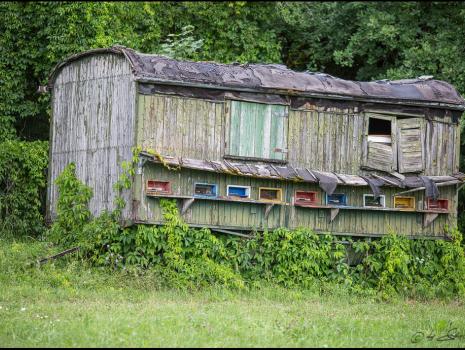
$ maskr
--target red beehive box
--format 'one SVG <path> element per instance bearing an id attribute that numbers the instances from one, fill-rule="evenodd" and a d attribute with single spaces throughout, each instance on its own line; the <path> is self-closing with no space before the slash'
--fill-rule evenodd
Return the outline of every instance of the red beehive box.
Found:
<path id="1" fill-rule="evenodd" d="M 317 192 L 309 191 L 296 191 L 295 196 L 295 200 L 294 204 L 300 206 L 313 206 L 318 204 L 318 199 Z"/>
<path id="2" fill-rule="evenodd" d="M 427 203 L 427 209 L 430 210 L 448 211 L 448 202 L 450 202 L 446 199 L 440 199 L 434 200 L 430 198 L 428 198 Z"/>
<path id="3" fill-rule="evenodd" d="M 169 181 L 148 180 L 147 183 L 147 193 L 160 194 L 171 194 L 171 185 Z"/>

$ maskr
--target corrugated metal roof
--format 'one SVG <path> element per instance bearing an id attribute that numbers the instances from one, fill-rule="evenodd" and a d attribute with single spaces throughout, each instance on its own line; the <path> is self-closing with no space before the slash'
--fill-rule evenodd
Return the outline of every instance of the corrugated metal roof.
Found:
<path id="1" fill-rule="evenodd" d="M 258 91 L 288 95 L 298 95 L 366 101 L 375 101 L 387 103 L 411 103 L 441 106 L 463 110 L 465 109 L 465 101 L 453 86 L 446 82 L 433 79 L 429 77 L 391 81 L 385 80 L 369 82 L 362 82 L 346 80 L 321 73 L 299 72 L 288 69 L 285 65 L 273 64 L 223 64 L 212 62 L 203 62 L 181 61 L 154 54 L 144 54 L 122 46 L 114 46 L 110 48 L 89 50 L 72 56 L 57 65 L 52 72 L 49 79 L 49 87 L 51 87 L 56 76 L 63 66 L 86 55 L 109 53 L 124 54 L 131 63 L 136 80 L 176 85 L 193 86 L 220 89 L 244 91 Z"/>

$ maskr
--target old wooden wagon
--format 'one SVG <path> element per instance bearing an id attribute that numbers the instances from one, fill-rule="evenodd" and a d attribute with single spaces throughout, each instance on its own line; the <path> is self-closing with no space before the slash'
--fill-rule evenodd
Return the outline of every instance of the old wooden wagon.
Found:
<path id="1" fill-rule="evenodd" d="M 307 227 L 319 232 L 357 236 L 380 236 L 392 231 L 414 237 L 445 237 L 447 226 L 455 226 L 457 218 L 457 194 L 465 176 L 459 172 L 460 118 L 465 108 L 465 101 L 450 84 L 427 77 L 395 81 L 360 82 L 344 80 L 320 73 L 296 72 L 276 64 L 227 64 L 179 61 L 161 56 L 144 54 L 118 45 L 110 48 L 90 50 L 70 57 L 56 66 L 50 77 L 48 89 L 52 94 L 52 113 L 47 211 L 51 220 L 56 216 L 57 190 L 53 182 L 68 163 L 76 162 L 78 177 L 95 190 L 90 209 L 95 214 L 110 209 L 115 195 L 111 187 L 121 172 L 121 161 L 131 159 L 133 146 L 141 146 L 140 160 L 131 190 L 125 194 L 127 204 L 123 216 L 125 223 L 159 224 L 163 222 L 159 198 L 175 198 L 188 225 L 235 233 L 284 227 Z"/>

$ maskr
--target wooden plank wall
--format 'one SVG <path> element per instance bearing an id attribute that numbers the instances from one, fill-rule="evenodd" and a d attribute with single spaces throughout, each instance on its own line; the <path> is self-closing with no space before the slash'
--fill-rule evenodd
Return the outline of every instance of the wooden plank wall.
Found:
<path id="1" fill-rule="evenodd" d="M 364 117 L 363 113 L 354 113 L 349 110 L 337 110 L 331 111 L 301 111 L 291 110 L 289 114 L 289 163 L 293 166 L 325 171 L 330 171 L 351 174 L 362 174 L 367 172 L 359 170 L 362 163 L 362 144 Z M 449 175 L 458 171 L 456 152 L 459 152 L 459 130 L 457 125 L 453 125 L 450 117 L 427 121 L 424 140 L 425 144 L 425 166 L 424 175 Z"/>
<path id="2" fill-rule="evenodd" d="M 267 220 L 264 216 L 264 205 L 256 204 L 219 202 L 204 200 L 196 200 L 184 217 L 187 223 L 197 225 L 203 225 L 228 229 L 237 229 L 248 230 L 268 228 L 287 227 L 291 228 L 306 227 L 323 232 L 331 232 L 337 234 L 368 235 L 381 235 L 386 234 L 391 230 L 398 233 L 416 236 L 439 236 L 443 235 L 445 225 L 454 226 L 456 222 L 456 214 L 442 214 L 428 227 L 422 228 L 423 213 L 410 212 L 392 212 L 361 210 L 341 210 L 336 218 L 331 224 L 328 219 L 329 215 L 329 209 L 304 208 L 291 206 L 282 206 L 276 205 L 272 210 Z M 145 197 L 145 183 L 147 179 L 153 179 L 171 181 L 174 194 L 181 195 L 193 195 L 194 182 L 204 182 L 218 184 L 219 188 L 219 195 L 226 196 L 226 186 L 231 184 L 250 186 L 252 199 L 258 199 L 258 187 L 274 187 L 283 188 L 283 199 L 290 204 L 296 190 L 318 191 L 320 203 L 324 204 L 324 194 L 317 185 L 276 180 L 264 180 L 183 169 L 175 172 L 168 170 L 162 166 L 147 163 L 141 176 L 137 180 L 137 197 L 141 199 L 137 220 L 152 223 L 159 223 L 163 221 L 159 199 Z M 363 206 L 363 194 L 371 194 L 368 186 L 356 187 L 342 186 L 337 188 L 336 193 L 346 193 L 349 206 Z M 455 186 L 450 187 L 440 187 L 440 196 L 449 199 L 451 208 L 456 208 Z M 386 197 L 386 207 L 393 207 L 393 195 L 401 189 L 384 187 L 382 192 Z M 424 191 L 419 191 L 412 194 L 415 198 L 417 207 L 421 206 L 424 199 Z"/>
<path id="3" fill-rule="evenodd" d="M 426 151 L 425 155 L 426 167 L 424 173 L 426 175 L 444 175 L 451 174 L 459 170 L 459 164 L 458 157 L 460 150 L 460 130 L 459 126 L 452 123 L 451 117 L 447 117 L 443 118 L 435 118 L 430 121 L 426 121 L 425 147 Z"/>
<path id="4" fill-rule="evenodd" d="M 285 153 L 276 150 L 278 149 L 287 152 L 288 118 L 288 107 L 281 105 L 269 105 L 260 103 L 256 103 L 237 101 L 232 101 L 230 105 L 231 115 L 229 132 L 224 133 L 229 139 L 229 146 L 226 151 L 228 155 L 251 157 L 265 159 L 275 159 L 282 160 L 287 158 Z"/>
<path id="5" fill-rule="evenodd" d="M 139 95 L 138 108 L 139 127 L 138 132 L 138 142 L 145 148 L 152 148 L 162 154 L 200 159 L 221 160 L 225 153 L 225 143 L 229 134 L 227 116 L 222 102 L 166 95 Z M 290 165 L 296 167 L 306 167 L 310 169 L 350 174 L 365 174 L 360 168 L 362 164 L 362 141 L 364 126 L 364 114 L 350 109 L 329 108 L 325 110 L 289 110 L 288 145 L 288 160 Z M 456 155 L 459 134 L 457 125 L 452 124 L 449 117 L 426 122 L 425 139 L 425 175 L 450 175 L 458 170 Z"/>
<path id="6" fill-rule="evenodd" d="M 289 164 L 296 167 L 306 167 L 310 169 L 325 171 L 330 171 L 348 174 L 360 174 L 363 127 L 363 115 L 354 113 L 348 110 L 343 111 L 334 109 L 333 111 L 322 112 L 316 111 L 301 111 L 291 110 L 289 114 L 289 155 L 288 153 Z"/>
<path id="7" fill-rule="evenodd" d="M 138 143 L 145 149 L 153 149 L 162 154 L 174 156 L 180 156 L 197 159 L 221 159 L 224 154 L 224 122 L 223 103 L 190 98 L 161 95 L 140 95 L 138 97 L 138 123 L 137 137 Z"/>
<path id="8" fill-rule="evenodd" d="M 111 209 L 114 197 L 112 186 L 120 174 L 122 161 L 131 159 L 131 148 L 135 143 L 134 121 L 135 111 L 135 86 L 129 64 L 123 57 L 112 55 L 93 55 L 74 62 L 64 67 L 56 79 L 53 90 L 49 179 L 47 195 L 48 217 L 53 219 L 56 213 L 57 189 L 53 182 L 69 162 L 75 162 L 77 176 L 93 189 L 94 195 L 90 203 L 90 208 L 93 214 L 98 214 L 107 209 Z M 124 214 L 128 217 L 130 209 L 128 205 Z M 126 193 L 126 199 L 130 200 L 130 194 Z"/>

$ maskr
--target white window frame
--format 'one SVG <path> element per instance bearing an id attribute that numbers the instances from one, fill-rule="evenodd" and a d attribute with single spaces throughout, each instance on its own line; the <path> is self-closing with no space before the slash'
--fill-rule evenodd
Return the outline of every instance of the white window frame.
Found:
<path id="1" fill-rule="evenodd" d="M 376 206 L 372 206 L 366 205 L 366 201 L 365 198 L 369 197 L 373 197 L 374 199 L 374 195 L 372 194 L 364 194 L 363 197 L 363 207 L 370 208 L 379 208 L 381 207 Z M 380 195 L 382 207 L 381 208 L 385 208 L 386 206 L 385 199 L 385 195 Z"/>

